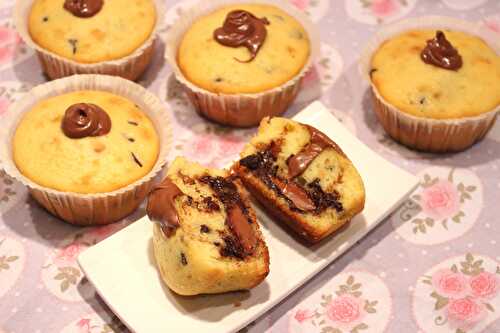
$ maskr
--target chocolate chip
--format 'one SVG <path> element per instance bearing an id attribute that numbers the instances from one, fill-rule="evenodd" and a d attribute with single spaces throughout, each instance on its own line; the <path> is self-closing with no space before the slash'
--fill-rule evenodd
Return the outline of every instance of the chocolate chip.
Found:
<path id="1" fill-rule="evenodd" d="M 214 242 L 213 244 L 218 247 L 221 245 L 220 242 Z"/>
<path id="2" fill-rule="evenodd" d="M 185 203 L 186 205 L 191 207 L 193 205 L 194 201 L 192 197 L 190 196 L 186 196 Z"/>
<path id="3" fill-rule="evenodd" d="M 142 168 L 143 166 L 143 165 L 139 160 L 136 155 L 132 152 L 131 153 L 132 157 L 134 161 L 138 166 Z"/>
<path id="4" fill-rule="evenodd" d="M 259 168 L 261 164 L 261 159 L 260 155 L 256 154 L 252 155 L 250 155 L 240 160 L 240 164 L 251 170 L 255 170 Z"/>
<path id="5" fill-rule="evenodd" d="M 425 97 L 422 97 L 419 101 L 420 104 L 423 105 L 425 103 L 426 99 Z"/>
<path id="6" fill-rule="evenodd" d="M 131 143 L 135 142 L 135 139 L 126 135 L 125 133 L 122 133 L 122 136 L 127 140 L 130 142 L 133 142 Z"/>
<path id="7" fill-rule="evenodd" d="M 42 20 L 44 21 L 42 22 L 46 22 L 50 19 L 46 16 L 44 16 Z"/>
<path id="8" fill-rule="evenodd" d="M 68 39 L 68 43 L 71 45 L 72 49 L 72 53 L 76 55 L 77 49 L 78 40 L 76 39 Z"/>
<path id="9" fill-rule="evenodd" d="M 129 120 L 128 123 L 129 124 L 134 126 L 138 126 L 139 124 L 137 122 Z"/>
<path id="10" fill-rule="evenodd" d="M 210 212 L 215 211 L 219 211 L 220 209 L 219 205 L 214 201 L 212 197 L 207 197 L 203 198 L 203 203 L 205 206 L 207 211 Z"/>
<path id="11" fill-rule="evenodd" d="M 181 251 L 180 258 L 181 256 L 181 261 L 182 265 L 186 266 L 188 264 L 185 254 L 182 252 Z"/>
<path id="12" fill-rule="evenodd" d="M 371 79 L 372 77 L 372 75 L 379 69 L 373 68 L 372 68 L 369 73 L 370 77 Z"/>
<path id="13" fill-rule="evenodd" d="M 225 245 L 220 250 L 220 252 L 221 256 L 226 257 L 232 257 L 240 259 L 244 259 L 244 253 L 245 253 L 240 241 L 235 237 L 232 235 L 228 235 L 223 238 Z"/>
<path id="14" fill-rule="evenodd" d="M 279 15 L 272 15 L 272 16 L 281 21 L 284 21 L 284 17 Z"/>
<path id="15" fill-rule="evenodd" d="M 316 179 L 311 183 L 306 186 L 311 190 L 309 194 L 311 198 L 315 204 L 317 213 L 321 212 L 327 208 L 332 207 L 340 214 L 344 209 L 341 201 L 340 200 L 340 195 L 336 190 L 332 193 L 324 192 L 320 185 L 320 179 Z"/>
<path id="16" fill-rule="evenodd" d="M 214 81 L 218 83 L 222 82 L 224 80 L 222 78 L 218 77 L 217 78 L 216 77 Z"/>
<path id="17" fill-rule="evenodd" d="M 206 225 L 202 224 L 204 225 L 201 225 L 200 230 L 201 233 L 208 233 L 210 232 L 210 228 Z"/>

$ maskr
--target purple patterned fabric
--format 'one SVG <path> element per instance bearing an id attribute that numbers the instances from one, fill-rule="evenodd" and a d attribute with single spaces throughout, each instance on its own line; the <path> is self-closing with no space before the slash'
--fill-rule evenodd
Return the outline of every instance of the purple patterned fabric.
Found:
<path id="1" fill-rule="evenodd" d="M 289 117 L 316 98 L 338 111 L 331 112 L 371 148 L 392 162 L 419 176 L 422 181 L 412 196 L 379 227 L 335 262 L 275 308 L 242 331 L 247 332 L 311 332 L 328 333 L 397 332 L 432 332 L 453 333 L 500 332 L 500 227 L 497 210 L 500 193 L 500 124 L 496 125 L 483 141 L 463 153 L 452 155 L 432 155 L 413 152 L 397 144 L 387 137 L 373 115 L 367 87 L 358 73 L 357 59 L 365 43 L 380 25 L 402 18 L 434 14 L 463 18 L 486 26 L 500 35 L 500 2 L 492 0 L 289 0 L 309 15 L 320 26 L 322 41 L 320 58 L 305 80 L 304 86 L 295 104 L 285 115 Z M 92 285 L 86 280 L 75 261 L 79 253 L 144 215 L 144 208 L 117 224 L 98 228 L 77 228 L 61 222 L 40 208 L 28 195 L 26 189 L 0 171 L 0 333 L 43 332 L 83 333 L 88 332 L 127 332 L 125 328 L 100 299 Z M 152 65 L 140 83 L 166 101 L 174 123 L 175 141 L 171 156 L 181 154 L 210 166 L 223 166 L 233 159 L 255 130 L 234 130 L 209 123 L 197 115 L 181 92 L 162 56 L 163 46 L 160 42 Z M 0 6 L 0 124 L 9 104 L 31 88 L 45 81 L 33 51 L 25 46 L 13 28 L 11 14 L 14 0 L 2 0 Z M 168 31 L 170 23 L 194 1 L 167 1 L 169 10 L 161 33 Z"/>

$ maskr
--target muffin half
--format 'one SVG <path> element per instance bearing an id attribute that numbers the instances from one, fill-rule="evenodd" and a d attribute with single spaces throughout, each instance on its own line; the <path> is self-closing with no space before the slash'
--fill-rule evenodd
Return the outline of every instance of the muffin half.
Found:
<path id="1" fill-rule="evenodd" d="M 269 271 L 269 254 L 247 195 L 240 181 L 225 170 L 209 169 L 178 156 L 171 165 L 166 177 L 160 185 L 153 189 L 148 198 L 147 213 L 151 220 L 155 222 L 153 229 L 153 242 L 156 261 L 159 272 L 167 286 L 179 295 L 213 294 L 253 288 L 264 280 Z"/>
<path id="2" fill-rule="evenodd" d="M 283 118 L 264 118 L 261 123 L 257 134 L 242 152 L 240 161 L 235 164 L 234 169 L 246 187 L 270 213 L 289 226 L 302 237 L 312 243 L 318 242 L 337 230 L 348 222 L 363 209 L 365 200 L 364 184 L 356 168 L 340 148 L 327 136 L 313 127 Z"/>

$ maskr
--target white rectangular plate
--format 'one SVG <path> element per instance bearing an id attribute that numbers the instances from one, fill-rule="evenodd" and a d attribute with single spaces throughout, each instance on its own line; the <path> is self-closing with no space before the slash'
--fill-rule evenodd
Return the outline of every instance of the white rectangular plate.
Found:
<path id="1" fill-rule="evenodd" d="M 258 219 L 261 224 L 270 255 L 270 272 L 265 281 L 251 291 L 192 297 L 183 297 L 175 295 L 162 283 L 155 267 L 152 251 L 152 223 L 145 217 L 82 253 L 78 259 L 81 268 L 105 301 L 116 314 L 131 330 L 139 333 L 162 332 L 235 332 L 257 318 L 316 274 L 352 246 L 378 224 L 405 199 L 418 183 L 417 178 L 386 161 L 368 148 L 339 123 L 321 103 L 315 102 L 298 114 L 294 119 L 318 128 L 335 141 L 346 153 L 360 172 L 366 186 L 366 204 L 363 213 L 359 215 L 345 228 L 319 245 L 307 247 L 297 241 L 285 230 L 263 212 L 256 208 Z"/>

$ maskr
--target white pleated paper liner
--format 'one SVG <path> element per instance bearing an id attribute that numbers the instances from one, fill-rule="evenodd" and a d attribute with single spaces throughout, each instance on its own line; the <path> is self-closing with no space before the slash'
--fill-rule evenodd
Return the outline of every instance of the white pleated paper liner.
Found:
<path id="1" fill-rule="evenodd" d="M 275 88 L 258 93 L 227 94 L 215 93 L 197 86 L 188 80 L 184 75 L 177 62 L 177 55 L 178 47 L 185 33 L 196 20 L 222 7 L 237 4 L 247 4 L 255 2 L 241 0 L 212 0 L 210 1 L 201 1 L 183 13 L 173 24 L 166 38 L 165 58 L 172 68 L 177 80 L 181 83 L 198 112 L 210 119 L 225 125 L 240 127 L 248 127 L 258 125 L 261 119 L 267 116 L 276 116 L 284 112 L 293 101 L 299 91 L 302 78 L 312 67 L 320 52 L 320 36 L 317 28 L 306 15 L 288 2 L 277 0 L 262 0 L 257 3 L 272 5 L 281 9 L 296 19 L 306 30 L 310 43 L 310 51 L 309 59 L 299 73 L 285 83 Z"/>
<path id="2" fill-rule="evenodd" d="M 70 77 L 56 80 L 37 86 L 16 102 L 10 106 L 3 118 L 0 130 L 0 165 L 8 175 L 19 181 L 27 187 L 34 198 L 51 213 L 72 224 L 83 225 L 107 224 L 119 220 L 133 212 L 145 198 L 153 184 L 155 176 L 159 174 L 166 163 L 168 153 L 172 143 L 172 127 L 164 104 L 153 94 L 141 86 L 122 78 L 102 75 L 75 75 Z M 160 140 L 158 159 L 150 172 L 140 179 L 127 186 L 108 193 L 86 194 L 59 191 L 41 186 L 24 176 L 17 168 L 13 160 L 12 139 L 18 124 L 25 113 L 31 110 L 33 106 L 44 99 L 78 90 L 93 90 L 110 92 L 128 99 L 137 104 L 146 115 L 150 118 L 154 125 Z"/>

